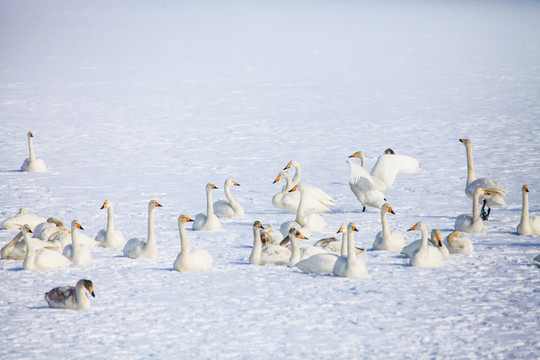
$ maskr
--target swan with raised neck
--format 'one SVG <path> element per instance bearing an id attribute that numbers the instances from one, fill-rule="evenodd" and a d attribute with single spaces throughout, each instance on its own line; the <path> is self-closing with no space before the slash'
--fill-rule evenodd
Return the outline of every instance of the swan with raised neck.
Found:
<path id="1" fill-rule="evenodd" d="M 540 216 L 529 217 L 529 201 L 528 199 L 529 189 L 528 185 L 523 185 L 522 190 L 522 209 L 520 222 L 517 227 L 517 233 L 520 235 L 535 235 L 540 236 Z"/>
<path id="2" fill-rule="evenodd" d="M 219 219 L 214 212 L 212 193 L 212 189 L 218 189 L 214 184 L 208 183 L 205 188 L 206 192 L 206 196 L 207 204 L 206 214 L 202 213 L 197 214 L 195 217 L 192 229 L 194 230 L 207 231 L 218 231 L 222 229 Z"/>
<path id="3" fill-rule="evenodd" d="M 157 257 L 158 253 L 154 229 L 154 212 L 157 207 L 162 207 L 162 205 L 155 200 L 151 200 L 148 205 L 148 230 L 146 242 L 144 238 L 133 238 L 129 240 L 123 248 L 123 252 L 124 256 L 135 259 L 140 257 L 145 258 L 153 259 Z"/>
<path id="4" fill-rule="evenodd" d="M 180 215 L 178 219 L 178 225 L 181 242 L 181 250 L 176 259 L 172 267 L 177 271 L 185 272 L 198 271 L 207 271 L 211 269 L 214 262 L 212 257 L 207 250 L 199 248 L 190 248 L 185 225 L 188 222 L 194 221 L 186 215 Z"/>

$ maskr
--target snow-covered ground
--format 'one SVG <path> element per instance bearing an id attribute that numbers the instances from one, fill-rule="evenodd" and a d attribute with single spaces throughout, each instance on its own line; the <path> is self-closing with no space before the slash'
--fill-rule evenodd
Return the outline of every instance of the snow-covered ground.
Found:
<path id="1" fill-rule="evenodd" d="M 530 1 L 427 2 L 359 1 L 159 1 L 0 1 L 0 221 L 23 208 L 46 217 L 54 216 L 67 223 L 78 219 L 92 238 L 106 224 L 106 211 L 99 209 L 105 199 L 114 201 L 116 225 L 128 238 L 146 235 L 148 200 L 155 199 L 162 203 L 155 216 L 159 257 L 155 260 L 125 258 L 121 249 L 94 248 L 92 264 L 55 271 L 22 271 L 22 261 L 0 260 L 0 359 L 60 358 L 315 359 L 459 358 L 534 359 L 540 352 L 539 271 L 531 262 L 540 251 L 540 238 L 515 234 L 521 211 L 521 186 L 529 184 L 531 213 L 540 213 L 540 2 Z M 465 148 L 457 139 L 471 138 L 477 174 L 495 179 L 507 187 L 506 206 L 494 208 L 483 235 L 470 234 L 476 254 L 450 257 L 441 268 L 416 269 L 397 253 L 368 251 L 362 255 L 371 277 L 358 280 L 305 274 L 287 267 L 249 265 L 254 220 L 277 227 L 294 216 L 272 207 L 271 198 L 283 185 L 271 183 L 291 158 L 302 164 L 302 181 L 319 186 L 334 197 L 338 207 L 326 216 L 327 230 L 313 234 L 310 241 L 333 235 L 342 223 L 352 221 L 359 227 L 355 244 L 370 249 L 380 226 L 380 213 L 371 207 L 364 213 L 348 186 L 347 157 L 359 149 L 365 152 L 369 169 L 386 147 L 420 159 L 424 172 L 400 176 L 385 195 L 397 214 L 389 216 L 391 229 L 403 231 L 407 243 L 420 237 L 418 232 L 405 231 L 420 220 L 448 235 L 458 214 L 471 212 L 471 202 L 465 195 L 466 165 Z M 222 232 L 187 232 L 193 246 L 206 248 L 216 260 L 212 272 L 180 273 L 171 268 L 180 248 L 177 219 L 180 214 L 194 215 L 205 210 L 205 183 L 215 183 L 214 199 L 223 199 L 223 182 L 230 177 L 242 185 L 232 191 L 247 213 L 243 219 L 222 220 Z M 47 307 L 42 295 L 54 286 L 75 284 L 80 277 L 93 280 L 96 296 L 89 311 L 54 310 Z M 48 173 L 23 173 L 18 170 L 28 154 L 26 133 L 33 129 L 36 154 L 48 165 Z M 0 239 L 3 247 L 16 233 L 2 229 Z"/>

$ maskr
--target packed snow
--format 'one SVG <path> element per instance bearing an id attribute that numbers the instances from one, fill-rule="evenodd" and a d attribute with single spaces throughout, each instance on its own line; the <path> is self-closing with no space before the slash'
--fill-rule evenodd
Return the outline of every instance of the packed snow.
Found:
<path id="1" fill-rule="evenodd" d="M 155 232 L 158 254 L 155 259 L 125 257 L 121 248 L 92 247 L 92 263 L 58 270 L 23 270 L 23 260 L 0 260 L 0 359 L 56 358 L 315 359 L 454 359 L 458 358 L 533 359 L 540 353 L 540 273 L 532 259 L 540 253 L 540 237 L 516 235 L 522 207 L 522 186 L 528 184 L 531 216 L 540 214 L 540 2 L 531 1 L 510 2 L 279 1 L 90 1 L 0 1 L 0 222 L 24 208 L 45 218 L 54 217 L 69 225 L 77 219 L 91 240 L 106 226 L 107 210 L 100 208 L 106 199 L 114 203 L 115 225 L 127 239 L 147 236 L 149 200 L 156 199 L 162 206 L 155 209 Z M 362 206 L 349 188 L 348 156 L 362 149 L 369 170 L 386 148 L 420 160 L 423 172 L 399 175 L 384 195 L 396 214 L 387 214 L 390 229 L 403 232 L 406 244 L 421 238 L 418 231 L 406 231 L 420 221 L 448 236 L 458 215 L 472 213 L 472 202 L 464 193 L 467 178 L 466 151 L 459 138 L 471 139 L 477 177 L 489 177 L 506 187 L 505 206 L 493 207 L 484 234 L 467 234 L 475 249 L 472 255 L 451 254 L 440 268 L 416 268 L 397 251 L 374 251 L 371 246 L 381 228 L 380 210 Z M 365 261 L 370 276 L 358 279 L 304 273 L 286 266 L 249 264 L 254 220 L 277 228 L 296 216 L 272 206 L 272 198 L 285 182 L 272 183 L 291 159 L 302 165 L 302 183 L 318 186 L 333 197 L 337 206 L 322 215 L 327 224 L 324 231 L 313 232 L 304 245 L 335 234 L 342 224 L 356 224 L 355 245 L 367 249 L 359 257 Z M 230 190 L 246 214 L 241 218 L 220 218 L 221 231 L 186 231 L 191 246 L 206 249 L 215 260 L 210 272 L 176 272 L 172 266 L 180 250 L 178 218 L 182 213 L 192 218 L 206 210 L 205 184 L 214 183 L 213 201 L 225 199 L 222 186 L 229 177 L 240 184 Z M 50 309 L 43 295 L 57 286 L 74 286 L 80 278 L 92 280 L 95 295 L 88 310 Z M 32 131 L 35 155 L 45 163 L 47 172 L 22 172 L 20 167 L 28 156 L 27 132 Z M 0 243 L 3 247 L 17 234 L 17 230 L 0 230 Z"/>

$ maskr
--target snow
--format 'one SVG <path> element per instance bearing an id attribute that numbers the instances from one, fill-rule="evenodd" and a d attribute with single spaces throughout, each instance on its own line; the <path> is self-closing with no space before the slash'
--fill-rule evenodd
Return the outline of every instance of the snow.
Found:
<path id="1" fill-rule="evenodd" d="M 537 358 L 540 351 L 539 271 L 531 262 L 540 251 L 539 237 L 518 235 L 522 184 L 529 184 L 531 215 L 540 211 L 540 3 L 532 1 L 511 2 L 275 1 L 88 2 L 0 0 L 0 221 L 23 208 L 45 217 L 54 216 L 68 224 L 78 218 L 88 235 L 94 237 L 106 223 L 106 211 L 99 209 L 106 198 L 115 203 L 115 225 L 128 239 L 147 235 L 147 202 L 154 198 L 164 206 L 155 211 L 157 260 L 123 258 L 121 249 L 94 248 L 92 264 L 53 271 L 22 271 L 22 261 L 0 260 L 0 358 L 77 358 L 304 359 Z M 466 164 L 465 148 L 457 139 L 471 138 L 477 175 L 492 178 L 507 187 L 506 206 L 494 208 L 484 234 L 468 234 L 476 249 L 472 256 L 451 255 L 442 268 L 415 269 L 396 252 L 368 251 L 362 255 L 371 277 L 359 280 L 305 274 L 287 267 L 250 265 L 248 260 L 253 239 L 251 226 L 255 220 L 277 227 L 294 216 L 272 207 L 271 198 L 283 185 L 271 182 L 292 158 L 302 164 L 304 182 L 319 186 L 334 197 L 338 208 L 325 216 L 326 231 L 312 234 L 311 241 L 334 235 L 342 223 L 353 221 L 357 226 L 356 245 L 369 249 L 380 227 L 380 212 L 370 207 L 365 213 L 349 188 L 347 157 L 359 149 L 365 152 L 369 169 L 386 147 L 421 160 L 423 173 L 399 175 L 392 188 L 384 192 L 396 215 L 389 214 L 390 229 L 404 231 L 407 244 L 421 235 L 405 231 L 420 220 L 448 235 L 458 214 L 471 213 L 471 201 L 465 196 Z M 205 210 L 205 184 L 215 183 L 214 200 L 223 199 L 223 182 L 230 177 L 242 185 L 232 192 L 247 214 L 243 219 L 222 219 L 222 232 L 188 232 L 191 246 L 206 248 L 215 258 L 212 272 L 180 274 L 171 268 L 180 248 L 177 219 L 180 214 L 194 215 Z M 49 309 L 42 295 L 55 286 L 74 285 L 80 277 L 93 280 L 96 296 L 89 311 Z M 48 173 L 23 173 L 18 170 L 28 154 L 26 133 L 33 130 L 36 156 L 44 159 Z M 0 230 L 2 246 L 15 236 L 15 231 Z"/>

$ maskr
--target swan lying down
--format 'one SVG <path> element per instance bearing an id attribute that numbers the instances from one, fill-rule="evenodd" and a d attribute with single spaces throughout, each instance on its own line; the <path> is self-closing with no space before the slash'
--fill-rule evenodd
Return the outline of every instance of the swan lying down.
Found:
<path id="1" fill-rule="evenodd" d="M 90 309 L 91 305 L 90 300 L 86 291 L 88 291 L 94 298 L 95 296 L 92 280 L 82 279 L 77 282 L 76 286 L 56 287 L 47 292 L 44 297 L 50 308 L 58 308 L 76 310 Z"/>

